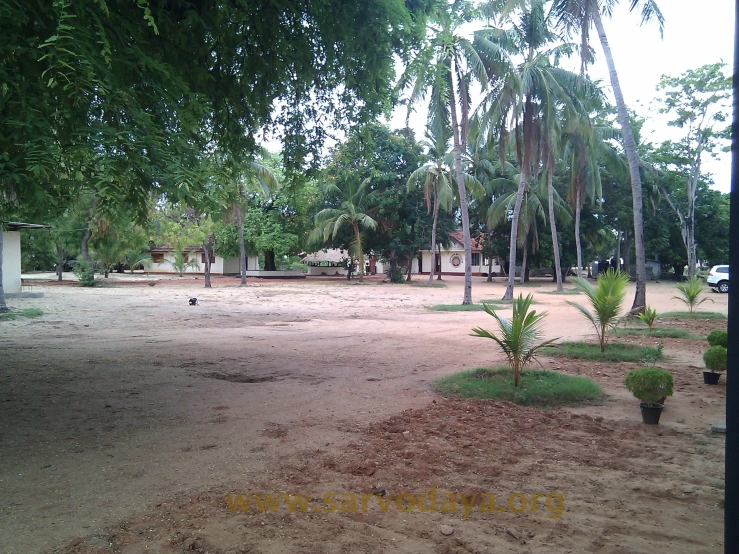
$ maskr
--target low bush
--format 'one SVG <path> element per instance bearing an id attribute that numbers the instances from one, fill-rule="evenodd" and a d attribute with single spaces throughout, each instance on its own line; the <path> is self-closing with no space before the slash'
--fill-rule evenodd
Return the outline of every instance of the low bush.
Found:
<path id="1" fill-rule="evenodd" d="M 704 362 L 707 368 L 714 372 L 719 373 L 726 370 L 727 362 L 727 350 L 724 346 L 716 345 L 711 347 L 704 353 L 703 358 Z"/>
<path id="2" fill-rule="evenodd" d="M 715 330 L 710 332 L 707 338 L 708 343 L 712 346 L 723 346 L 724 348 L 728 348 L 728 333 L 725 331 L 719 330 Z"/>
<path id="3" fill-rule="evenodd" d="M 671 373 L 665 370 L 653 367 L 632 370 L 627 373 L 624 382 L 625 386 L 637 398 L 641 401 L 647 403 L 658 403 L 662 398 L 673 395 L 674 380 Z"/>

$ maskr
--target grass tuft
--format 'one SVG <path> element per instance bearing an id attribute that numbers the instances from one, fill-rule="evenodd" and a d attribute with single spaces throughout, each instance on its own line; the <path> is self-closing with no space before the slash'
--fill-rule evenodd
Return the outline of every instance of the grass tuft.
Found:
<path id="1" fill-rule="evenodd" d="M 553 291 L 542 291 L 541 294 L 561 295 L 576 295 L 583 294 L 582 291 L 575 289 L 563 289 L 562 293 L 555 290 Z"/>
<path id="2" fill-rule="evenodd" d="M 0 321 L 9 321 L 17 319 L 18 317 L 22 317 L 31 319 L 39 317 L 45 314 L 42 309 L 36 308 L 26 308 L 18 310 L 12 310 L 8 312 L 0 313 Z"/>
<path id="3" fill-rule="evenodd" d="M 658 338 L 670 338 L 696 340 L 703 340 L 704 337 L 693 334 L 683 329 L 676 329 L 657 327 L 653 328 L 651 331 L 646 328 L 636 328 L 627 327 L 614 329 L 614 336 L 648 336 Z"/>
<path id="4" fill-rule="evenodd" d="M 480 368 L 460 372 L 440 379 L 435 382 L 436 390 L 446 396 L 456 395 L 465 398 L 478 398 L 511 401 L 518 404 L 548 407 L 563 405 L 571 405 L 595 402 L 603 398 L 603 393 L 597 384 L 587 377 L 572 376 L 552 371 L 527 369 L 522 372 L 520 386 L 514 388 L 512 372 L 507 366 L 498 368 Z"/>
<path id="5" fill-rule="evenodd" d="M 676 318 L 699 319 L 721 320 L 725 320 L 728 318 L 725 314 L 717 312 L 701 312 L 674 311 L 670 312 L 666 312 L 659 315 L 660 318 Z"/>
<path id="6" fill-rule="evenodd" d="M 627 362 L 638 363 L 646 358 L 657 359 L 663 357 L 657 348 L 632 344 L 609 342 L 605 352 L 601 352 L 599 343 L 575 342 L 563 342 L 554 347 L 548 347 L 541 350 L 541 355 L 546 356 L 607 362 Z"/>

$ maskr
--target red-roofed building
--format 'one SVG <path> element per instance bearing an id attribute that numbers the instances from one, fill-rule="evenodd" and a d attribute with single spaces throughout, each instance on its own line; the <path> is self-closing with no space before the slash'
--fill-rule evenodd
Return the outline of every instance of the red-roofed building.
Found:
<path id="1" fill-rule="evenodd" d="M 457 230 L 449 233 L 450 245 L 441 249 L 441 253 L 437 252 L 437 256 L 435 274 L 450 275 L 464 275 L 465 269 L 464 265 L 465 261 L 462 230 Z M 471 237 L 472 263 L 471 270 L 473 276 L 487 276 L 489 268 L 488 259 L 482 255 L 482 240 Z M 428 274 L 431 264 L 431 250 L 423 250 L 420 262 L 414 259 L 414 273 Z M 492 270 L 493 276 L 502 274 L 500 260 L 493 258 Z"/>

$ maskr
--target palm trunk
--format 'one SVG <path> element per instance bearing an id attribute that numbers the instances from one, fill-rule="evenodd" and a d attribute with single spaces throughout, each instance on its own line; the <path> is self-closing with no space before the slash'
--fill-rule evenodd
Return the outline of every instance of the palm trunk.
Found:
<path id="1" fill-rule="evenodd" d="M 525 277 L 527 261 L 528 248 L 528 244 L 527 239 L 524 243 L 522 262 L 522 266 L 520 279 L 520 283 L 522 286 L 525 282 Z"/>
<path id="2" fill-rule="evenodd" d="M 3 282 L 3 257 L 4 237 L 4 233 L 1 226 L 0 228 L 0 313 L 6 312 L 10 311 L 6 303 Z"/>
<path id="3" fill-rule="evenodd" d="M 461 156 L 462 147 L 461 144 L 464 139 L 460 139 L 460 131 L 458 123 L 456 100 L 453 83 L 454 80 L 452 76 L 452 85 L 449 89 L 449 98 L 452 124 L 454 148 L 454 160 L 459 194 L 461 215 L 463 231 L 463 239 L 465 255 L 464 288 L 463 305 L 468 305 L 472 304 L 471 255 L 471 249 L 470 228 L 468 207 Z"/>
<path id="4" fill-rule="evenodd" d="M 437 276 L 437 280 L 440 281 L 442 280 L 441 261 L 441 246 L 439 243 L 437 246 L 438 254 L 439 262 L 440 260 L 439 267 L 439 272 Z"/>
<path id="5" fill-rule="evenodd" d="M 439 206 L 438 189 L 437 191 L 435 186 L 434 195 L 434 207 L 431 242 L 431 266 L 429 272 L 428 286 L 432 285 L 436 264 L 436 236 L 438 220 Z"/>
<path id="6" fill-rule="evenodd" d="M 515 202 L 514 207 L 511 224 L 511 231 L 509 253 L 509 265 L 507 286 L 502 300 L 512 300 L 513 296 L 515 276 L 515 267 L 517 251 L 518 229 L 518 223 L 520 216 L 522 201 L 526 184 L 526 169 L 522 167 L 520 180 Z"/>
<path id="7" fill-rule="evenodd" d="M 636 150 L 636 146 L 617 72 L 599 10 L 593 8 L 592 13 L 593 21 L 597 30 L 609 70 L 610 78 L 617 107 L 619 123 L 621 127 L 624 140 L 624 147 L 627 157 L 631 179 L 634 226 L 634 236 L 636 256 L 636 290 L 631 312 L 642 312 L 646 306 L 646 262 L 643 227 L 643 214 L 642 187 L 639 169 L 639 160 Z"/>
<path id="8" fill-rule="evenodd" d="M 577 277 L 582 278 L 582 255 L 580 231 L 581 213 L 581 191 L 579 187 L 576 193 L 576 205 L 575 228 L 575 236 L 577 260 Z"/>
<path id="9" fill-rule="evenodd" d="M 354 230 L 356 243 L 356 247 L 358 262 L 359 269 L 360 283 L 363 283 L 364 273 L 364 264 L 362 248 L 361 240 L 361 236 L 357 222 L 354 222 Z"/>
<path id="10" fill-rule="evenodd" d="M 621 271 L 621 230 L 617 231 L 617 244 L 616 265 L 616 269 L 619 274 Z"/>
<path id="11" fill-rule="evenodd" d="M 551 231 L 555 262 L 555 274 L 557 285 L 557 291 L 562 293 L 562 281 L 560 255 L 557 231 L 554 210 L 554 198 L 553 175 L 553 165 L 550 159 L 550 170 L 548 173 L 548 192 L 549 214 L 550 225 Z"/>
<path id="12" fill-rule="evenodd" d="M 237 205 L 237 221 L 240 256 L 240 262 L 241 286 L 247 286 L 246 272 L 247 271 L 246 256 L 243 223 L 243 216 L 241 206 Z"/>
<path id="13" fill-rule="evenodd" d="M 492 274 L 493 258 L 492 253 L 488 258 L 488 275 L 486 281 L 488 282 L 492 282 L 493 280 Z M 491 241 L 492 241 L 492 232 L 489 232 L 488 235 Z"/>

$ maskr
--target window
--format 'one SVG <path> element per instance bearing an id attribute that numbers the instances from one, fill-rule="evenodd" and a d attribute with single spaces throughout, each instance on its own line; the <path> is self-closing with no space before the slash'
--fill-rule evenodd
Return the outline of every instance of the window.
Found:
<path id="1" fill-rule="evenodd" d="M 480 253 L 472 253 L 472 257 L 471 264 L 473 266 L 479 266 L 480 264 Z"/>
<path id="2" fill-rule="evenodd" d="M 152 253 L 151 256 L 152 262 L 157 264 L 165 262 L 164 261 L 164 254 L 162 253 Z"/>
<path id="3" fill-rule="evenodd" d="M 718 267 L 717 269 L 717 273 L 729 273 L 729 268 L 725 266 L 721 267 Z"/>
<path id="4" fill-rule="evenodd" d="M 205 264 L 206 260 L 205 255 L 205 253 L 202 253 L 201 256 L 201 263 Z M 213 254 L 211 254 L 210 258 L 210 262 L 211 264 L 215 263 L 215 255 Z"/>

